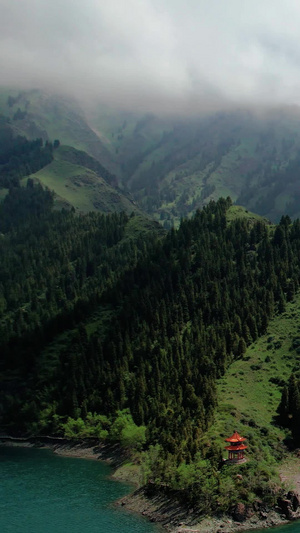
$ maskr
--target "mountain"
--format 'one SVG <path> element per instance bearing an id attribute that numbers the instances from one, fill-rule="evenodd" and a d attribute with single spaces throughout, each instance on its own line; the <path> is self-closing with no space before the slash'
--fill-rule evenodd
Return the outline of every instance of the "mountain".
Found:
<path id="1" fill-rule="evenodd" d="M 1 89 L 0 94 L 0 112 L 9 118 L 14 132 L 25 135 L 29 139 L 60 140 L 60 144 L 70 146 L 93 157 L 116 178 L 116 183 L 124 192 L 128 191 L 143 211 L 161 222 L 167 228 L 178 224 L 182 217 L 189 216 L 211 200 L 229 196 L 237 203 L 273 221 L 279 221 L 281 216 L 286 213 L 295 218 L 300 215 L 299 200 L 298 169 L 300 164 L 300 111 L 296 108 L 274 109 L 253 111 L 241 110 L 214 113 L 195 117 L 158 116 L 125 111 L 120 111 L 90 104 L 83 109 L 76 101 L 38 91 L 13 91 Z M 87 200 L 85 209 L 92 204 Z"/>
<path id="2" fill-rule="evenodd" d="M 174 119 L 161 119 L 152 115 L 142 117 L 126 114 L 119 116 L 119 122 L 114 114 L 110 123 L 108 114 L 94 113 L 91 119 L 101 133 L 105 135 L 120 164 L 122 172 L 122 181 L 146 211 L 164 222 L 166 226 L 184 216 L 190 216 L 197 208 L 202 206 L 210 200 L 229 195 L 234 201 L 272 220 L 279 220 L 281 215 L 287 212 L 294 217 L 300 216 L 298 178 L 300 139 L 300 114 L 299 109 L 287 109 L 251 112 L 242 110 L 214 114 L 202 117 Z"/>
<path id="3" fill-rule="evenodd" d="M 117 184 L 117 178 L 104 168 L 98 161 L 87 154 L 87 153 L 68 146 L 60 146 L 54 152 L 54 157 L 53 161 L 34 174 L 30 174 L 30 178 L 37 180 L 44 185 L 54 191 L 57 196 L 56 202 L 58 206 L 66 206 L 73 207 L 81 212 L 85 212 L 97 210 L 104 213 L 124 211 L 128 213 L 135 212 L 141 213 L 141 211 L 129 193 L 120 190 Z"/>
<path id="4" fill-rule="evenodd" d="M 124 211 L 129 212 L 141 212 L 130 195 L 118 187 L 118 178 L 100 162 L 99 158 L 104 159 L 110 167 L 114 167 L 108 152 L 100 141 L 80 116 L 79 111 L 74 110 L 71 103 L 66 103 L 62 100 L 47 96 L 37 91 L 30 91 L 25 93 L 7 94 L 2 92 L 2 110 L 5 114 L 1 114 L 0 127 L 1 148 L 0 153 L 0 186 L 2 186 L 1 197 L 3 198 L 11 185 L 17 186 L 24 175 L 38 181 L 55 192 L 57 206 L 73 207 L 83 212 L 94 210 L 105 212 Z M 62 145 L 60 139 L 70 140 L 73 146 Z M 84 146 L 90 153 L 75 148 L 75 146 Z M 26 183 L 25 177 L 22 183 Z"/>
<path id="5" fill-rule="evenodd" d="M 3 431 L 48 435 L 53 433 L 75 438 L 92 437 L 112 442 L 120 441 L 136 455 L 136 462 L 142 464 L 142 481 L 155 491 L 167 491 L 197 513 L 229 512 L 234 502 L 241 500 L 249 507 L 257 500 L 268 506 L 283 493 L 274 464 L 284 456 L 283 440 L 290 430 L 274 426 L 282 390 L 292 371 L 297 384 L 297 345 L 293 343 L 291 355 L 286 354 L 287 338 L 283 339 L 277 322 L 277 336 L 264 337 L 272 316 L 297 318 L 296 305 L 292 306 L 300 281 L 299 255 L 300 223 L 284 216 L 276 227 L 232 205 L 230 199 L 210 203 L 189 220 L 183 220 L 179 228 L 164 232 L 159 224 L 133 214 L 90 212 L 86 214 L 53 209 L 53 193 L 29 179 L 26 186 L 11 188 L 0 207 L 0 275 L 1 379 L 0 412 Z M 242 483 L 236 483 L 236 469 L 222 463 L 222 442 L 233 423 L 247 433 L 249 461 L 239 469 Z M 257 413 L 262 379 L 266 381 L 263 398 L 268 397 L 268 407 Z M 249 399 L 230 391 L 230 383 L 241 387 L 244 379 Z M 264 357 L 257 343 L 259 338 L 269 354 Z M 294 425 L 298 424 L 300 413 L 293 413 Z M 298 336 L 295 324 L 291 335 Z M 258 378 L 261 369 L 265 377 Z"/>
<path id="6" fill-rule="evenodd" d="M 113 173 L 118 169 L 109 151 L 100 139 L 87 124 L 83 112 L 77 102 L 70 99 L 36 90 L 24 91 L 13 89 L 8 89 L 0 88 L 0 112 L 11 120 L 11 124 L 16 134 L 23 135 L 29 139 L 42 138 L 42 141 L 59 139 L 61 144 L 68 145 L 86 152 L 98 160 Z"/>
<path id="7" fill-rule="evenodd" d="M 0 226 L 0 375 L 1 379 L 0 410 L 2 430 L 19 434 L 59 435 L 71 438 L 99 438 L 109 443 L 121 442 L 135 458 L 145 490 L 167 493 L 200 515 L 219 512 L 230 513 L 237 502 L 242 502 L 246 509 L 272 507 L 285 490 L 280 483 L 278 465 L 284 456 L 288 437 L 292 447 L 299 444 L 300 397 L 299 342 L 298 328 L 300 223 L 281 213 L 285 206 L 296 217 L 299 148 L 297 112 L 269 112 L 260 117 L 246 110 L 190 119 L 161 118 L 100 110 L 92 115 L 80 111 L 74 104 L 33 91 L 22 93 L 2 93 L 0 129 L 0 177 L 1 183 Z M 233 466 L 223 462 L 224 440 L 236 429 L 247 437 L 248 462 L 239 467 L 239 479 Z M 262 215 L 280 216 L 280 223 L 272 226 Z M 245 206 L 232 205 L 230 194 Z M 249 206 L 254 204 L 259 214 L 250 213 Z M 153 218 L 164 221 L 164 229 Z M 222 193 L 228 198 L 212 199 Z M 82 131 L 82 146 L 77 142 Z M 138 204 L 149 214 L 144 216 Z"/>

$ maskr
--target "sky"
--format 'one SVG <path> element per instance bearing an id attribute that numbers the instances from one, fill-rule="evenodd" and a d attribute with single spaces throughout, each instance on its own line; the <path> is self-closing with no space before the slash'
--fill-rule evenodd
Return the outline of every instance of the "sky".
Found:
<path id="1" fill-rule="evenodd" d="M 300 0 L 59 0 L 0 0 L 0 85 L 30 88 L 44 88 L 73 95 L 87 101 L 100 101 L 105 104 L 129 108 L 141 107 L 150 111 L 158 110 L 192 112 L 197 110 L 230 106 L 272 105 L 300 105 Z"/>

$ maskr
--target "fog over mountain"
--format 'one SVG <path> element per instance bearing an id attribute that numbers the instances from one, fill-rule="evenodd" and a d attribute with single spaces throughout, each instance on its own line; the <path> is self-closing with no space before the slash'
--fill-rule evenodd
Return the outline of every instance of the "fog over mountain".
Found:
<path id="1" fill-rule="evenodd" d="M 300 86 L 300 3 L 296 0 L 251 0 L 185 0 L 88 0 L 84 2 L 76 0 L 25 0 L 0 0 L 0 84 L 16 85 L 28 88 L 36 87 L 65 92 L 88 100 L 93 99 L 118 106 L 153 111 L 191 111 L 235 105 L 299 104 Z"/>

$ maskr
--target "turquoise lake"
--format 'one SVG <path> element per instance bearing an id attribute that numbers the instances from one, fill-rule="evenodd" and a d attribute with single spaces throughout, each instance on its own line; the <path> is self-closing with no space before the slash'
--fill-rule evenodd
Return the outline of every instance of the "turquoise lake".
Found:
<path id="1" fill-rule="evenodd" d="M 158 528 L 145 519 L 112 504 L 130 491 L 130 486 L 108 479 L 111 471 L 106 464 L 90 460 L 77 459 L 57 456 L 49 450 L 42 450 L 27 448 L 20 448 L 0 447 L 0 533 L 158 533 Z"/>
<path id="2" fill-rule="evenodd" d="M 129 492 L 130 487 L 109 478 L 111 470 L 107 464 L 91 460 L 77 459 L 57 456 L 50 451 L 28 448 L 20 448 L 0 447 L 0 533 L 159 533 L 160 529 L 145 519 L 114 505 L 115 501 Z M 300 521 L 285 526 L 257 531 L 255 533 L 300 533 Z"/>

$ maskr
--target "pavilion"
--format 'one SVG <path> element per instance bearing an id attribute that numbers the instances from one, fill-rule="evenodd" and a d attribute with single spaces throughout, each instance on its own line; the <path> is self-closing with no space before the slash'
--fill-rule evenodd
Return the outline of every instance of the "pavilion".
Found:
<path id="1" fill-rule="evenodd" d="M 247 459 L 245 457 L 244 452 L 247 447 L 243 442 L 247 439 L 242 437 L 235 431 L 232 436 L 224 440 L 230 444 L 224 448 L 228 450 L 228 457 L 227 461 L 231 463 L 241 463 L 246 461 Z"/>

